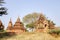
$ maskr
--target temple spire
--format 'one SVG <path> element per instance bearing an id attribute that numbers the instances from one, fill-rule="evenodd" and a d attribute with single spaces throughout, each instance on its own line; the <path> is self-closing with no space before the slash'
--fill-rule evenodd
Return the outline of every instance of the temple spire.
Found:
<path id="1" fill-rule="evenodd" d="M 12 29 L 12 24 L 11 17 L 10 19 L 7 30 Z"/>
<path id="2" fill-rule="evenodd" d="M 19 15 L 16 22 L 20 22 L 20 20 Z"/>

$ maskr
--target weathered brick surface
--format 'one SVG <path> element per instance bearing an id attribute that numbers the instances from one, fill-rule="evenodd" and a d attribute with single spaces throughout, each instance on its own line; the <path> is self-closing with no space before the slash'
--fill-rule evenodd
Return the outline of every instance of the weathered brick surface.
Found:
<path id="1" fill-rule="evenodd" d="M 12 25 L 12 21 L 10 19 L 10 21 L 7 28 L 7 32 L 14 32 L 15 34 L 19 34 L 26 31 L 25 30 L 23 23 L 22 25 L 22 22 L 20 22 L 20 18 L 18 16 L 18 18 L 14 25 Z"/>

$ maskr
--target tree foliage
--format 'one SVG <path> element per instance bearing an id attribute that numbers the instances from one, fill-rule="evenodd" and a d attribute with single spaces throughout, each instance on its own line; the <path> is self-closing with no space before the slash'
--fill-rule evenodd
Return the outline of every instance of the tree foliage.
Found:
<path id="1" fill-rule="evenodd" d="M 52 29 L 48 32 L 51 34 L 55 34 L 59 35 L 60 33 L 60 29 Z"/>
<path id="2" fill-rule="evenodd" d="M 29 23 L 31 24 L 27 24 L 26 27 L 29 28 L 34 28 L 34 23 Z"/>
<path id="3" fill-rule="evenodd" d="M 49 27 L 50 29 L 55 27 L 55 23 L 53 21 L 49 20 L 48 21 Z"/>
<path id="4" fill-rule="evenodd" d="M 33 28 L 36 26 L 34 25 L 37 20 L 38 20 L 39 14 L 37 13 L 31 13 L 33 14 L 29 14 L 23 17 L 23 22 L 26 24 L 26 28 L 31 28 L 33 31 Z"/>
<path id="5" fill-rule="evenodd" d="M 5 3 L 4 0 L 0 0 L 0 16 L 9 14 L 7 12 L 7 8 L 1 6 L 4 6 L 1 4 Z"/>
<path id="6" fill-rule="evenodd" d="M 28 24 L 31 23 L 35 22 L 38 18 L 39 14 L 37 13 L 31 13 L 33 14 L 29 14 L 23 17 L 23 22 Z"/>

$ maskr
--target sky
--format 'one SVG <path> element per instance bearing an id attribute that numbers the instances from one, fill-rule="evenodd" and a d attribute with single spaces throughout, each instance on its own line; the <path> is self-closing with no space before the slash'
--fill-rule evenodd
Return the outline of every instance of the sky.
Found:
<path id="1" fill-rule="evenodd" d="M 22 22 L 22 18 L 26 15 L 34 12 L 40 13 L 44 13 L 43 14 L 47 16 L 45 17 L 49 17 L 47 18 L 51 20 L 57 25 L 55 26 L 60 26 L 60 0 L 5 0 L 6 4 L 4 4 L 4 8 L 5 6 L 8 10 L 7 13 L 9 14 L 7 15 L 0 16 L 0 19 L 5 26 L 6 27 L 7 27 L 10 19 L 11 18 L 13 25 L 15 23 L 18 17 L 19 16 Z"/>

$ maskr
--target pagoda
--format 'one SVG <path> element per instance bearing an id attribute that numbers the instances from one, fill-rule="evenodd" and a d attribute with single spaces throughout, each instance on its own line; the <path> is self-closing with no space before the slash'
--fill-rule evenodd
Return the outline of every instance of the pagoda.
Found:
<path id="1" fill-rule="evenodd" d="M 22 22 L 20 22 L 20 18 L 18 16 L 17 20 L 14 25 L 13 29 L 16 29 L 14 30 L 19 29 L 24 30 L 24 26 Z"/>
<path id="2" fill-rule="evenodd" d="M 13 27 L 11 19 L 10 19 L 7 29 L 8 30 L 12 30 Z"/>
<path id="3" fill-rule="evenodd" d="M 1 21 L 0 19 L 0 30 L 4 30 L 4 26 Z"/>
<path id="4" fill-rule="evenodd" d="M 22 22 L 20 22 L 20 18 L 18 16 L 17 20 L 13 26 L 12 23 L 11 18 L 10 20 L 7 28 L 7 32 L 16 33 L 14 34 L 19 34 L 23 32 L 25 32 L 25 30 L 24 26 Z"/>

